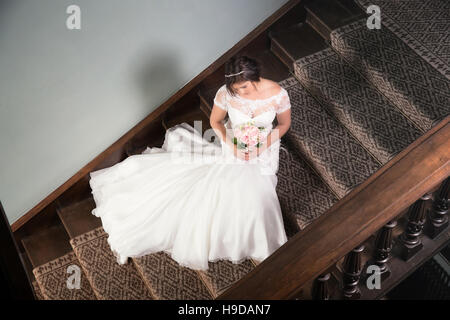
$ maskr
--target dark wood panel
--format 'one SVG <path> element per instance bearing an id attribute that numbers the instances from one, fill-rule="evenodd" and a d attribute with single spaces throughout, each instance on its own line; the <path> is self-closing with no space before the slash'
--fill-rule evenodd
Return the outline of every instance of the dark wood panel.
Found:
<path id="1" fill-rule="evenodd" d="M 69 238 L 62 224 L 58 224 L 47 229 L 37 234 L 34 234 L 22 240 L 24 248 L 33 267 L 33 269 L 48 262 L 64 255 L 71 251 L 72 249 L 69 242 Z"/>

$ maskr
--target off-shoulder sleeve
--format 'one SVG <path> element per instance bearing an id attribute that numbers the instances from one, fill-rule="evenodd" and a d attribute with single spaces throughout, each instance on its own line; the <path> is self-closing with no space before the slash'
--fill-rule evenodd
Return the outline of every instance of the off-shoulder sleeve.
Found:
<path id="1" fill-rule="evenodd" d="M 219 89 L 216 93 L 214 100 L 214 104 L 226 111 L 227 111 L 227 105 L 226 94 L 227 94 L 225 86 L 223 86 L 219 88 Z"/>
<path id="2" fill-rule="evenodd" d="M 283 88 L 281 90 L 280 97 L 281 98 L 277 99 L 276 113 L 279 114 L 291 108 L 291 105 L 289 96 L 287 91 Z"/>

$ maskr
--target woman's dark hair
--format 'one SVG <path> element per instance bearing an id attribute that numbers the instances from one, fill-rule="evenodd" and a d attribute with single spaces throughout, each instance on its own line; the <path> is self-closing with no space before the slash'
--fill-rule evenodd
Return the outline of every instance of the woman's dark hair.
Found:
<path id="1" fill-rule="evenodd" d="M 236 93 L 232 86 L 233 84 L 245 81 L 253 81 L 257 82 L 260 81 L 260 63 L 256 60 L 247 56 L 243 55 L 239 55 L 229 59 L 225 65 L 225 75 L 229 75 L 238 73 L 243 71 L 243 73 L 229 77 L 225 77 L 225 81 L 226 87 L 229 93 L 235 97 Z"/>

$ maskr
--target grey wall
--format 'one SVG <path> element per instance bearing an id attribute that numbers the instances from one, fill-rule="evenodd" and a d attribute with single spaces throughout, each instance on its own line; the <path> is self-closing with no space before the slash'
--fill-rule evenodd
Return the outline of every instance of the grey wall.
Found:
<path id="1" fill-rule="evenodd" d="M 23 215 L 134 126 L 284 4 L 287 0 L 47 0 L 0 0 L 0 197 L 11 224 Z M 81 30 L 67 30 L 66 25 L 66 8 L 73 3 L 81 7 Z"/>

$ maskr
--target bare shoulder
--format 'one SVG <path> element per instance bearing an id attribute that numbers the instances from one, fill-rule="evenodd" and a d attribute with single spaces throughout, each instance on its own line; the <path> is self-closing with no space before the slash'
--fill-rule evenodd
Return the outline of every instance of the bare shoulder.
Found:
<path id="1" fill-rule="evenodd" d="M 268 79 L 263 79 L 263 82 L 265 82 L 264 87 L 265 85 L 266 90 L 270 91 L 272 94 L 273 95 L 278 94 L 282 89 L 282 87 L 276 82 L 272 80 Z"/>

